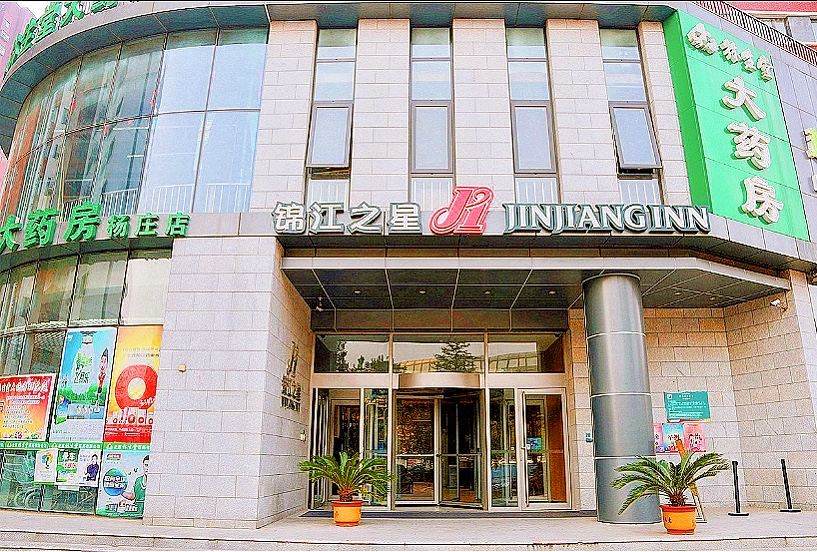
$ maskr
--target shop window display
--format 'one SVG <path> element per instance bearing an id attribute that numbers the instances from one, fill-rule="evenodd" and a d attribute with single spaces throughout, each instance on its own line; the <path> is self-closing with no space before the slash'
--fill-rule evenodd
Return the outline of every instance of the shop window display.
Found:
<path id="1" fill-rule="evenodd" d="M 141 251 L 92 254 L 44 260 L 19 266 L 1 274 L 0 320 L 6 321 L 0 339 L 0 399 L 13 406 L 18 384 L 36 389 L 37 400 L 24 407 L 26 423 L 12 422 L 0 413 L 0 508 L 95 514 L 111 517 L 141 517 L 144 511 L 152 423 L 164 307 L 170 259 L 168 251 Z M 130 295 L 123 292 L 126 284 L 132 287 Z"/>

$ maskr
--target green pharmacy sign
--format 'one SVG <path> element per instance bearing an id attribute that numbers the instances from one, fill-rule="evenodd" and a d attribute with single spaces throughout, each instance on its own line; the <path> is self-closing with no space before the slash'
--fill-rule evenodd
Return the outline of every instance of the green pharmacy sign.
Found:
<path id="1" fill-rule="evenodd" d="M 21 245 L 26 249 L 53 245 L 56 237 L 59 212 L 55 209 L 48 208 L 32 211 L 23 225 L 14 215 L 8 215 L 5 221 L 0 227 L 0 253 L 17 251 Z M 133 215 L 135 232 L 132 230 L 131 215 L 115 214 L 108 217 L 106 230 L 107 238 L 112 240 L 133 238 L 160 237 L 160 230 L 165 238 L 186 237 L 190 221 L 190 214 L 181 212 L 168 214 L 166 227 L 159 229 L 160 216 L 152 213 Z M 74 205 L 68 217 L 67 226 L 62 236 L 65 243 L 97 240 L 98 230 L 102 222 L 101 204 L 89 201 Z M 22 233 L 22 243 L 17 237 Z"/>
<path id="2" fill-rule="evenodd" d="M 100 12 L 117 6 L 120 2 L 114 1 L 55 1 L 49 3 L 43 15 L 39 19 L 32 18 L 21 33 L 16 37 L 8 63 L 5 69 L 6 72 L 21 55 L 28 51 L 31 47 L 59 29 L 67 26 L 74 22 L 82 19 L 87 15 Z"/>
<path id="3" fill-rule="evenodd" d="M 669 61 L 679 118 L 693 204 L 707 207 L 712 213 L 757 227 L 805 240 L 809 239 L 801 194 L 772 64 L 767 53 L 679 10 L 664 22 L 664 27 Z"/>

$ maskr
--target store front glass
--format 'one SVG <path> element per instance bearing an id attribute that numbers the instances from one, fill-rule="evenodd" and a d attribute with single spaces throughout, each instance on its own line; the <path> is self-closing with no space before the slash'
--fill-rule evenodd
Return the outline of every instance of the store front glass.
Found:
<path id="1" fill-rule="evenodd" d="M 479 509 L 570 508 L 568 456 L 565 441 L 566 431 L 563 344 L 559 334 L 427 334 L 341 334 L 317 335 L 313 378 L 312 454 L 338 456 L 342 451 L 386 459 L 396 478 L 390 496 L 376 505 L 396 509 L 411 507 L 453 507 Z M 310 507 L 323 509 L 337 493 L 326 481 L 311 483 Z"/>

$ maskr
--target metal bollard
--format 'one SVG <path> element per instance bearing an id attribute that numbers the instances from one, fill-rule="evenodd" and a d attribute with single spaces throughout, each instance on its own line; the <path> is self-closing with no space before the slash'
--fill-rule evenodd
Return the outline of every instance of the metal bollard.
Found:
<path id="1" fill-rule="evenodd" d="M 787 508 L 781 509 L 780 512 L 792 513 L 796 513 L 802 510 L 793 508 L 786 466 L 785 459 L 781 459 L 781 463 L 787 506 Z"/>
<path id="2" fill-rule="evenodd" d="M 748 512 L 741 512 L 740 503 L 739 487 L 738 472 L 738 462 L 734 460 L 732 461 L 733 475 L 734 486 L 735 508 L 735 512 L 728 512 L 728 516 L 749 516 Z"/>

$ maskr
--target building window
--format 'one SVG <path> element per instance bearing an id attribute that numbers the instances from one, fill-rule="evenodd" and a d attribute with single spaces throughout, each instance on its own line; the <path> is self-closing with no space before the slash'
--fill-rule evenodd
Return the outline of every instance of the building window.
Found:
<path id="1" fill-rule="evenodd" d="M 786 23 L 786 18 L 782 17 L 757 17 L 760 21 L 782 33 L 788 35 L 788 31 Z"/>
<path id="2" fill-rule="evenodd" d="M 0 57 L 4 56 L 6 52 L 6 50 L 4 46 L 0 46 Z"/>
<path id="3" fill-rule="evenodd" d="M 411 173 L 410 201 L 420 205 L 422 210 L 434 210 L 450 203 L 454 174 L 453 151 L 453 99 L 451 45 L 450 28 L 413 28 L 411 34 Z"/>
<path id="4" fill-rule="evenodd" d="M 552 203 L 557 201 L 556 169 L 553 143 L 552 120 L 546 50 L 543 28 L 508 28 L 506 32 L 514 159 L 516 200 L 521 203 Z"/>
<path id="5" fill-rule="evenodd" d="M 3 30 L 1 31 L 0 32 L 0 39 L 5 42 L 8 42 L 9 38 L 9 37 L 8 33 L 4 30 Z"/>
<path id="6" fill-rule="evenodd" d="M 356 29 L 321 29 L 318 35 L 310 135 L 307 154 L 307 165 L 308 171 L 306 191 L 307 204 L 317 203 L 341 203 L 346 206 L 350 175 L 350 161 L 356 49 Z"/>
<path id="7" fill-rule="evenodd" d="M 621 175 L 618 180 L 621 194 L 622 203 L 626 204 L 630 204 L 634 203 L 643 205 L 658 204 L 662 204 L 660 190 L 657 178 L 647 176 L 642 178 L 637 175 L 628 176 Z"/>
<path id="8" fill-rule="evenodd" d="M 2 26 L 4 27 L 2 28 L 6 30 L 10 29 L 10 23 L 7 19 L 3 19 Z"/>
<path id="9" fill-rule="evenodd" d="M 619 172 L 619 179 L 622 202 L 640 202 L 639 198 L 648 197 L 652 200 L 647 203 L 660 203 L 657 171 L 660 167 L 660 160 L 648 105 L 636 31 L 620 29 L 602 29 L 600 34 L 606 86 Z M 651 194 L 644 195 L 646 182 L 653 182 Z"/>

